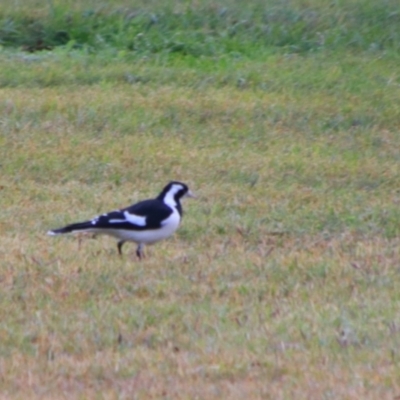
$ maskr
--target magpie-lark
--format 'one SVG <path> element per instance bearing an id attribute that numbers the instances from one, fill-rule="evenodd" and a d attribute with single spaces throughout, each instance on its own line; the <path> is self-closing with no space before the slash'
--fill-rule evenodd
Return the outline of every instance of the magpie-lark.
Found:
<path id="1" fill-rule="evenodd" d="M 143 249 L 146 244 L 152 244 L 170 236 L 175 232 L 179 225 L 182 217 L 182 208 L 180 200 L 185 197 L 195 197 L 186 184 L 177 181 L 173 181 L 166 185 L 160 194 L 154 199 L 145 200 L 126 208 L 114 211 L 98 216 L 91 220 L 73 224 L 57 229 L 48 231 L 48 235 L 55 235 L 79 232 L 88 232 L 96 234 L 104 234 L 112 236 L 119 240 L 117 244 L 119 254 L 122 255 L 122 247 L 125 242 L 131 241 L 137 244 L 136 256 L 140 259 L 143 257 Z"/>

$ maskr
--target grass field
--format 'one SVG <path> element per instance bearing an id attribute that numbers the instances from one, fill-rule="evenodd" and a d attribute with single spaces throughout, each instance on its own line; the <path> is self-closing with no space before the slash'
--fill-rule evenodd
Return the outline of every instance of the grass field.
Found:
<path id="1" fill-rule="evenodd" d="M 132 8 L 127 1 L 92 2 L 54 0 L 46 3 L 32 0 L 0 4 L 0 316 L 0 399 L 393 399 L 400 398 L 400 138 L 399 7 L 396 1 L 293 1 L 245 4 L 236 0 L 179 2 L 146 1 Z M 146 249 L 147 259 L 137 262 L 134 244 L 124 246 L 125 256 L 119 259 L 115 242 L 109 238 L 47 237 L 45 231 L 156 195 L 172 178 L 186 182 L 199 198 L 184 202 L 185 217 L 175 237 Z"/>

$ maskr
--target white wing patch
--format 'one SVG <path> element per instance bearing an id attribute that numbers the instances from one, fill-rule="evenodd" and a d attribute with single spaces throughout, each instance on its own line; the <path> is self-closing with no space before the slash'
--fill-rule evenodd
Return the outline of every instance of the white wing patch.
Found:
<path id="1" fill-rule="evenodd" d="M 126 221 L 138 226 L 145 226 L 146 224 L 146 217 L 140 216 L 133 214 L 128 213 L 130 212 L 125 211 L 124 214 Z"/>
<path id="2" fill-rule="evenodd" d="M 109 223 L 113 224 L 111 223 L 122 223 L 128 221 L 125 219 L 110 219 L 109 222 Z"/>

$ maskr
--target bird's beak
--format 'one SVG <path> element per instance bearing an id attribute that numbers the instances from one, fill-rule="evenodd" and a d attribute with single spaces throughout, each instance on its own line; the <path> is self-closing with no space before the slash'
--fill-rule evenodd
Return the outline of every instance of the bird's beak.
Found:
<path id="1" fill-rule="evenodd" d="M 186 194 L 186 196 L 184 197 L 195 198 L 197 197 L 193 194 L 193 192 L 189 190 Z"/>

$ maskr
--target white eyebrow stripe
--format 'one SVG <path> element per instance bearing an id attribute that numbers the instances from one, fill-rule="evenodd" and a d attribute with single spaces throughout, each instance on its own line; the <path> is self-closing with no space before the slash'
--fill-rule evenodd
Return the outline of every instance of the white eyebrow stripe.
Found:
<path id="1" fill-rule="evenodd" d="M 138 226 L 145 226 L 146 224 L 146 217 L 140 216 L 133 214 L 128 213 L 130 212 L 125 211 L 124 214 L 126 221 Z"/>

